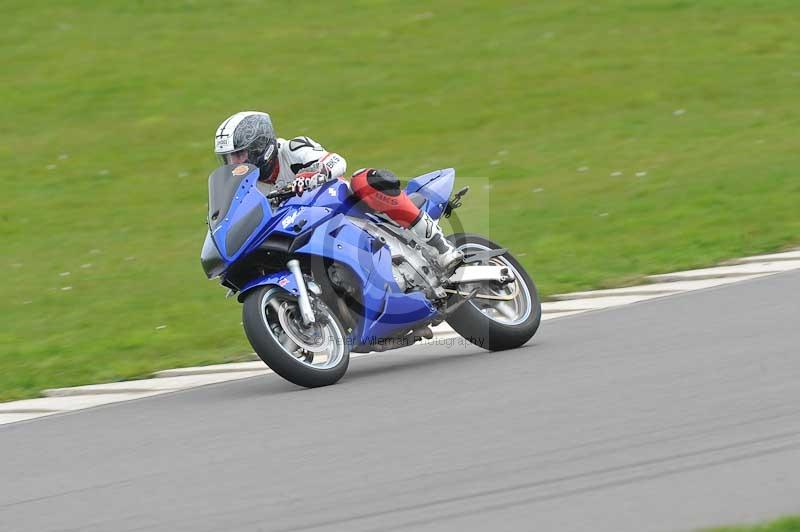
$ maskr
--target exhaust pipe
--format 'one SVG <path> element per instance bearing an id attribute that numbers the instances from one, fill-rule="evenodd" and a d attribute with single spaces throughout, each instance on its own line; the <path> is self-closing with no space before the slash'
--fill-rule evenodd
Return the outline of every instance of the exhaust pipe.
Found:
<path id="1" fill-rule="evenodd" d="M 287 262 L 287 267 L 293 275 L 298 289 L 298 302 L 301 316 L 305 325 L 309 325 L 315 322 L 315 319 L 308 294 L 307 288 L 305 282 L 299 263 L 295 258 Z"/>
<path id="2" fill-rule="evenodd" d="M 515 280 L 513 273 L 509 270 L 507 266 L 493 265 L 468 265 L 459 266 L 449 279 L 448 282 L 453 284 L 468 283 L 483 281 L 496 281 L 504 284 Z"/>

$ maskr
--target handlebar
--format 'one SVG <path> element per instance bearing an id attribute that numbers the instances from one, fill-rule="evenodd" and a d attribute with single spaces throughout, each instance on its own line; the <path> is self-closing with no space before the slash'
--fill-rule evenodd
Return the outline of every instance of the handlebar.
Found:
<path id="1" fill-rule="evenodd" d="M 284 190 L 279 190 L 268 193 L 266 196 L 268 200 L 280 200 L 287 199 L 296 195 L 293 189 L 282 189 Z"/>

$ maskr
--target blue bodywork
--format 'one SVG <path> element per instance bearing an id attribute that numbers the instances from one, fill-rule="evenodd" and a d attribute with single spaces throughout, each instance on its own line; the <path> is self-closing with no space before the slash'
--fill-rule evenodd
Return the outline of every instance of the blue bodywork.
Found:
<path id="1" fill-rule="evenodd" d="M 429 322 L 438 311 L 422 292 L 402 293 L 392 275 L 391 252 L 384 244 L 350 221 L 347 216 L 368 218 L 375 216 L 360 209 L 344 181 L 334 180 L 298 197 L 292 197 L 273 210 L 268 200 L 256 187 L 258 169 L 248 165 L 249 172 L 239 178 L 233 177 L 234 170 L 227 167 L 225 179 L 241 179 L 241 183 L 216 181 L 212 186 L 216 173 L 210 178 L 210 189 L 227 187 L 226 193 L 233 196 L 227 204 L 227 211 L 215 218 L 213 213 L 225 211 L 226 204 L 212 205 L 215 193 L 211 192 L 210 204 L 209 231 L 203 251 L 203 265 L 209 277 L 223 276 L 266 242 L 286 242 L 291 255 L 308 255 L 324 257 L 349 268 L 357 281 L 363 306 L 360 323 L 351 333 L 353 343 L 362 344 L 391 336 Z M 440 217 L 452 192 L 455 175 L 454 169 L 444 169 L 417 177 L 408 183 L 405 192 L 421 194 L 425 200 L 421 207 L 436 219 Z M 249 291 L 261 286 L 273 285 L 296 295 L 297 287 L 291 272 L 284 270 L 250 279 L 238 287 L 240 300 Z"/>

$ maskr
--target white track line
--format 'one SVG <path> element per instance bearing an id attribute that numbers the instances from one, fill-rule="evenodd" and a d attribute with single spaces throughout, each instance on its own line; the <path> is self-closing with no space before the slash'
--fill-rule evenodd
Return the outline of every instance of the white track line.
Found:
<path id="1" fill-rule="evenodd" d="M 155 373 L 155 378 L 166 378 L 173 377 L 192 376 L 204 374 L 213 374 L 248 371 L 264 371 L 264 364 L 259 359 L 258 361 L 235 363 L 222 364 L 194 367 L 179 368 L 161 371 Z"/>
<path id="2" fill-rule="evenodd" d="M 683 281 L 665 282 L 621 288 L 560 294 L 552 297 L 559 301 L 593 298 L 599 298 L 608 296 L 641 295 L 671 295 L 677 293 L 703 289 L 760 277 L 770 274 L 759 274 L 746 276 Z"/>
<path id="3" fill-rule="evenodd" d="M 756 262 L 754 263 L 746 262 L 738 265 L 722 266 L 711 268 L 686 271 L 660 275 L 654 275 L 649 278 L 657 282 L 690 280 L 709 279 L 714 279 L 724 277 L 740 277 L 749 275 L 777 273 L 796 269 L 800 268 L 800 260 L 788 260 L 786 261 Z"/>
<path id="4" fill-rule="evenodd" d="M 266 367 L 262 366 L 263 369 L 255 371 L 222 372 L 206 374 L 136 380 L 103 384 L 44 390 L 44 396 L 49 397 L 65 397 L 106 394 L 146 394 L 157 392 L 173 391 L 202 386 L 210 384 L 260 375 L 266 372 Z"/>
<path id="5" fill-rule="evenodd" d="M 788 252 L 748 257 L 737 259 L 723 263 L 724 265 L 743 264 L 745 263 L 760 262 L 783 261 L 800 260 L 800 250 L 796 250 Z"/>
<path id="6" fill-rule="evenodd" d="M 260 361 L 256 361 L 173 369 L 157 372 L 153 378 L 131 381 L 44 390 L 45 398 L 0 403 L 0 425 L 112 403 L 125 401 L 213 384 L 273 373 Z M 543 321 L 582 314 L 589 311 L 625 305 L 646 300 L 748 280 L 790 270 L 800 269 L 800 249 L 787 252 L 736 259 L 718 267 L 650 276 L 652 283 L 633 287 L 562 294 L 554 297 L 555 301 L 542 303 Z M 414 345 L 451 345 L 455 341 L 463 341 L 446 323 L 433 328 L 434 338 Z M 375 353 L 352 353 L 351 357 L 367 356 Z"/>

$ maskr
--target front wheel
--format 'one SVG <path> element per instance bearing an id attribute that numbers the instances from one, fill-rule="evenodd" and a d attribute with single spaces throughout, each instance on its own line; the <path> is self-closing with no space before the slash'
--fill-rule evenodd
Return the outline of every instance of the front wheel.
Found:
<path id="1" fill-rule="evenodd" d="M 535 284 L 523 267 L 510 253 L 506 253 L 489 259 L 483 264 L 507 267 L 514 275 L 515 281 L 504 285 L 494 282 L 483 282 L 463 284 L 457 288 L 460 293 L 470 293 L 477 289 L 477 295 L 460 306 L 447 318 L 448 324 L 463 337 L 474 344 L 492 351 L 510 349 L 521 346 L 533 337 L 539 326 L 541 318 L 541 306 Z M 458 233 L 447 238 L 467 256 L 471 253 L 502 248 L 490 240 L 476 234 Z M 452 303 L 457 302 L 461 296 L 454 294 Z"/>
<path id="2" fill-rule="evenodd" d="M 247 338 L 262 361 L 283 378 L 297 385 L 311 388 L 335 384 L 345 373 L 349 363 L 349 348 L 342 325 L 333 312 L 321 301 L 314 301 L 315 322 L 307 326 L 302 320 L 297 299 L 285 290 L 272 286 L 255 289 L 245 297 L 243 304 L 243 325 Z"/>

